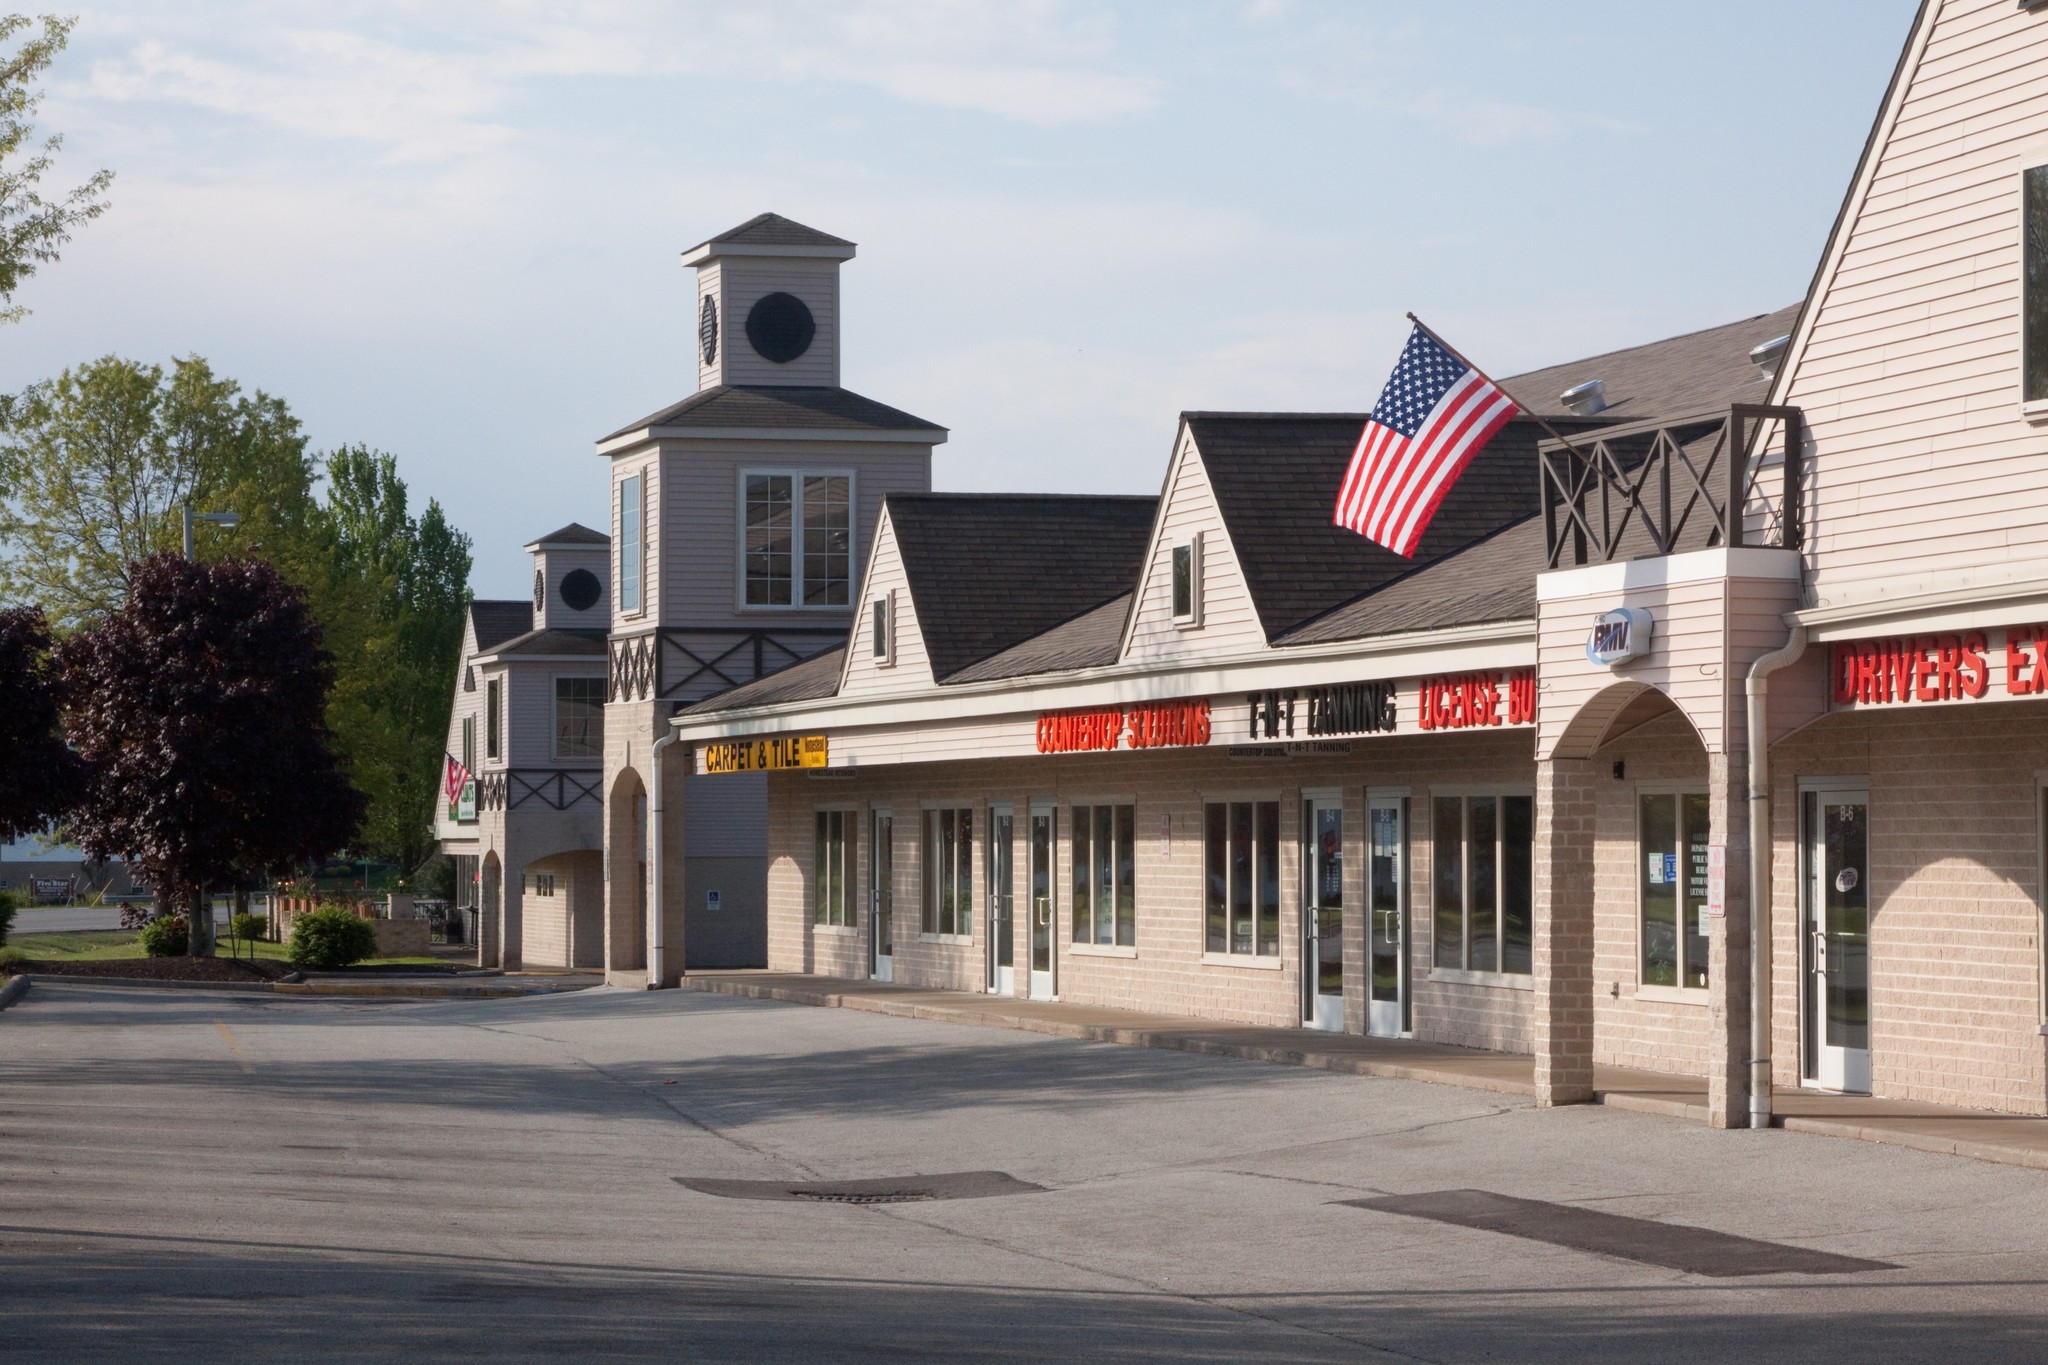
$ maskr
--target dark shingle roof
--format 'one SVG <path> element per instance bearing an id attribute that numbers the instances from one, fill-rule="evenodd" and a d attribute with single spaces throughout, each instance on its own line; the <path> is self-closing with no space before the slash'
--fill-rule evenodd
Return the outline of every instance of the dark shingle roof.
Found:
<path id="1" fill-rule="evenodd" d="M 945 432 L 941 426 L 842 388 L 750 385 L 722 385 L 705 390 L 600 438 L 604 441 L 652 427 L 857 429 L 917 432 Z"/>
<path id="2" fill-rule="evenodd" d="M 534 630 L 508 640 L 487 652 L 502 655 L 570 655 L 603 658 L 606 654 L 607 631 L 600 629 L 576 629 L 555 628 Z"/>
<path id="3" fill-rule="evenodd" d="M 952 674 L 946 681 L 955 684 L 1003 679 L 1115 664 L 1133 594 L 1128 592 L 1076 618 Z"/>
<path id="4" fill-rule="evenodd" d="M 601 546 L 609 544 L 609 537 L 603 533 L 577 523 L 572 522 L 557 530 L 539 538 L 529 544 L 571 544 Z"/>
<path id="5" fill-rule="evenodd" d="M 749 707 L 827 698 L 836 694 L 845 656 L 845 646 L 839 646 L 679 710 L 678 715 L 721 712 Z"/>
<path id="6" fill-rule="evenodd" d="M 532 608 L 528 601 L 473 600 L 470 605 L 470 616 L 479 652 L 488 653 L 499 643 L 532 630 Z"/>
<path id="7" fill-rule="evenodd" d="M 1534 618 L 1536 576 L 1545 568 L 1545 537 L 1540 517 L 1529 517 L 1454 554 L 1417 569 L 1371 593 L 1301 625 L 1273 642 L 1281 647 L 1330 642 L 1411 631 Z"/>
<path id="8" fill-rule="evenodd" d="M 852 242 L 819 231 L 772 212 L 764 212 L 733 228 L 709 238 L 698 246 L 722 243 L 763 246 L 854 246 Z"/>
<path id="9" fill-rule="evenodd" d="M 1609 418 L 1677 417 L 1726 408 L 1731 402 L 1765 402 L 1769 384 L 1747 358 L 1750 348 L 1791 332 L 1801 305 L 1794 304 L 1777 311 L 1643 345 L 1536 370 L 1501 380 L 1501 385 L 1525 408 L 1548 416 L 1565 411 L 1557 396 L 1578 384 L 1595 379 L 1603 380 Z"/>
<path id="10" fill-rule="evenodd" d="M 951 493 L 890 495 L 886 504 L 935 678 L 944 681 L 967 666 L 1016 645 L 1130 590 L 1143 556 L 1157 502 L 1152 497 Z"/>

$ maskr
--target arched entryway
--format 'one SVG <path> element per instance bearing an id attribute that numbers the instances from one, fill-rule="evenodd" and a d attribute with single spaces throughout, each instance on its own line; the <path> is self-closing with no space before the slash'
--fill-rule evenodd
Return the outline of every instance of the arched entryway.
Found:
<path id="1" fill-rule="evenodd" d="M 606 801 L 607 868 L 604 964 L 608 978 L 619 984 L 644 983 L 647 964 L 648 817 L 646 788 L 638 772 L 628 767 L 615 777 Z"/>

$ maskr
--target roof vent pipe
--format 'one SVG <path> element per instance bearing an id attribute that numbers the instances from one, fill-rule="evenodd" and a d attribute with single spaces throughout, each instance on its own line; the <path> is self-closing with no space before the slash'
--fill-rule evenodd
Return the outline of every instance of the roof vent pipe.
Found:
<path id="1" fill-rule="evenodd" d="M 1774 380 L 1783 357 L 1789 345 L 1790 338 L 1789 334 L 1766 341 L 1748 351 L 1749 361 L 1760 370 L 1765 380 Z"/>
<path id="2" fill-rule="evenodd" d="M 1559 400 L 1573 416 L 1590 416 L 1604 411 L 1608 406 L 1604 392 L 1604 380 L 1594 379 L 1569 388 L 1559 396 Z"/>

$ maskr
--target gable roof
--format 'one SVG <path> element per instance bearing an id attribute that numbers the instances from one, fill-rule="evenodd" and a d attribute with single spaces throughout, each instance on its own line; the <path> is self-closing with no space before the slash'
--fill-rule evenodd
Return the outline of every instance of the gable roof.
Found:
<path id="1" fill-rule="evenodd" d="M 469 610 L 470 622 L 475 638 L 478 653 L 489 653 L 500 643 L 530 631 L 532 627 L 532 607 L 528 600 L 472 600 Z"/>
<path id="2" fill-rule="evenodd" d="M 697 247 L 719 244 L 765 246 L 822 246 L 853 247 L 855 243 L 822 232 L 772 212 L 764 212 L 734 227 L 700 242 Z"/>
<path id="3" fill-rule="evenodd" d="M 1019 644 L 1129 591 L 1141 564 L 1158 500 L 1148 496 L 926 493 L 889 495 L 885 505 L 935 680 L 943 681 L 968 666 Z"/>
<path id="4" fill-rule="evenodd" d="M 855 429 L 945 434 L 946 428 L 839 387 L 721 385 L 706 389 L 600 438 L 601 443 L 651 428 L 754 428 L 831 430 Z"/>
<path id="5" fill-rule="evenodd" d="M 945 680 L 951 684 L 986 681 L 1114 664 L 1119 656 L 1123 633 L 1133 594 L 1127 592 L 1060 625 L 962 669 Z"/>
<path id="6" fill-rule="evenodd" d="M 1499 381 L 1524 409 L 1552 417 L 1566 413 L 1558 395 L 1593 378 L 1603 380 L 1608 409 L 1600 415 L 1608 421 L 1686 416 L 1726 408 L 1731 402 L 1765 402 L 1770 384 L 1748 359 L 1749 349 L 1792 332 L 1802 307 L 1798 303 L 1730 323 L 1529 372 Z"/>
<path id="7" fill-rule="evenodd" d="M 500 656 L 576 656 L 605 657 L 607 633 L 604 629 L 576 628 L 546 628 L 529 631 L 498 644 L 495 648 L 479 651 Z"/>
<path id="8" fill-rule="evenodd" d="M 732 710 L 755 706 L 820 699 L 836 695 L 847 648 L 841 645 L 720 693 L 713 697 L 678 709 L 677 715 Z"/>
<path id="9" fill-rule="evenodd" d="M 555 531 L 529 542 L 524 548 L 530 550 L 543 546 L 558 545 L 609 546 L 609 535 L 577 523 L 572 522 Z"/>

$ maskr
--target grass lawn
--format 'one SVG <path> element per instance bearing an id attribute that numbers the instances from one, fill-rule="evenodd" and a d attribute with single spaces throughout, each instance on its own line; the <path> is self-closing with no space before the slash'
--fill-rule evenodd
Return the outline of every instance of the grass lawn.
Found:
<path id="1" fill-rule="evenodd" d="M 5 946 L 19 950 L 23 957 L 36 960 L 70 961 L 134 959 L 144 957 L 136 930 L 72 931 L 10 935 Z M 282 961 L 287 959 L 285 945 L 266 941 L 230 941 L 223 936 L 216 943 L 217 956 L 252 955 Z M 361 966 L 434 965 L 442 961 L 429 955 L 367 959 Z"/>

